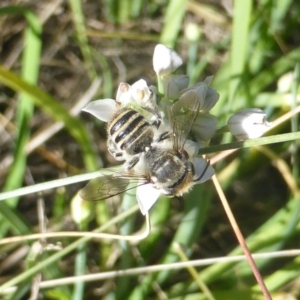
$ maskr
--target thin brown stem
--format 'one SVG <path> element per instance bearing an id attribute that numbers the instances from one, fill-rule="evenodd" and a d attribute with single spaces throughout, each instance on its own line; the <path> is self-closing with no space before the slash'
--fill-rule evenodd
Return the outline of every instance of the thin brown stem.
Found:
<path id="1" fill-rule="evenodd" d="M 272 298 L 258 269 L 250 252 L 243 236 L 236 221 L 223 191 L 215 174 L 212 178 L 213 181 L 223 206 L 228 218 L 237 238 L 239 243 L 242 248 L 250 266 L 257 281 L 262 291 L 262 292 L 267 300 L 272 300 Z"/>

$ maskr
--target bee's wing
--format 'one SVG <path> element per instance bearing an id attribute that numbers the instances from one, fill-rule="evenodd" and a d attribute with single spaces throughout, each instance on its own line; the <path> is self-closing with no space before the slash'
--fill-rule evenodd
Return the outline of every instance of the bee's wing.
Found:
<path id="1" fill-rule="evenodd" d="M 173 131 L 173 146 L 176 151 L 183 148 L 187 137 L 190 132 L 193 125 L 197 117 L 199 110 L 200 105 L 197 92 L 192 89 L 185 92 L 185 96 L 183 97 L 172 106 L 170 112 L 170 121 L 172 125 Z"/>
<path id="2" fill-rule="evenodd" d="M 133 178 L 120 175 L 106 175 L 92 180 L 79 192 L 80 197 L 86 200 L 96 201 L 108 199 L 109 198 L 120 194 L 126 191 L 145 183 L 143 182 L 138 182 L 134 185 L 129 185 Z"/>

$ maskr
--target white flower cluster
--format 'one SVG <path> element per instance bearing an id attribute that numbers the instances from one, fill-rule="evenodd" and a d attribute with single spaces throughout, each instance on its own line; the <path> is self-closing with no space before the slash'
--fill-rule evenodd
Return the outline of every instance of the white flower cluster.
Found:
<path id="1" fill-rule="evenodd" d="M 148 86 L 145 80 L 141 79 L 132 85 L 125 83 L 120 83 L 115 99 L 103 99 L 94 101 L 88 104 L 83 110 L 90 113 L 102 121 L 107 122 L 108 140 L 108 150 L 118 160 L 126 161 L 123 166 L 124 170 L 121 176 L 110 178 L 111 180 L 106 180 L 107 184 L 111 181 L 115 188 L 108 189 L 103 198 L 107 198 L 125 190 L 127 186 L 121 179 L 127 180 L 135 176 L 141 180 L 137 188 L 136 196 L 142 213 L 145 215 L 161 194 L 168 196 L 181 196 L 191 189 L 193 185 L 205 182 L 213 176 L 214 170 L 207 160 L 197 156 L 199 148 L 204 146 L 215 134 L 217 129 L 217 118 L 209 113 L 219 99 L 219 94 L 213 89 L 209 87 L 213 77 L 208 77 L 203 81 L 188 88 L 189 78 L 185 75 L 176 75 L 172 73 L 182 64 L 182 60 L 176 52 L 162 45 L 156 45 L 153 57 L 153 67 L 163 86 L 164 90 L 157 102 L 157 92 L 155 86 Z M 264 130 L 265 118 L 262 111 L 254 110 L 255 120 L 252 119 L 253 112 L 249 110 L 229 118 L 228 128 L 239 138 L 256 137 Z M 255 134 L 247 136 L 247 132 L 254 122 L 257 126 Z M 192 129 L 196 142 L 186 139 Z"/>

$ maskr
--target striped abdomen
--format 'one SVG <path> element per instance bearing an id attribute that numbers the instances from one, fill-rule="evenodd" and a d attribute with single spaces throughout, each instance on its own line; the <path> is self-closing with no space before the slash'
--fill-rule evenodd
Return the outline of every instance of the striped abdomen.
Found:
<path id="1" fill-rule="evenodd" d="M 115 143 L 117 149 L 121 152 L 125 151 L 127 154 L 132 155 L 138 154 L 143 152 L 150 147 L 154 137 L 154 133 L 152 125 L 140 114 L 136 110 L 125 108 L 118 111 L 115 115 L 113 119 L 108 125 L 108 131 L 109 139 Z"/>

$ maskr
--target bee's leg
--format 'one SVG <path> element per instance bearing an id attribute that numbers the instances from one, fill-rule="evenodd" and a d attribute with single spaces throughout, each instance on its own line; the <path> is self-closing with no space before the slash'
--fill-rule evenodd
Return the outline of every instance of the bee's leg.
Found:
<path id="1" fill-rule="evenodd" d="M 120 161 L 125 160 L 124 155 L 123 157 L 123 152 L 119 151 L 119 150 L 116 143 L 110 138 L 108 138 L 107 143 L 108 150 L 115 159 Z"/>
<path id="2" fill-rule="evenodd" d="M 154 115 L 156 119 L 152 124 L 153 125 L 157 128 L 159 128 L 160 127 L 162 118 L 160 113 L 156 106 L 150 106 L 152 107 L 147 106 L 143 106 L 142 108 Z"/>
<path id="3" fill-rule="evenodd" d="M 156 128 L 159 128 L 162 120 L 161 114 L 158 107 L 156 103 L 157 96 L 157 92 L 156 87 L 152 86 L 149 87 L 150 93 L 151 93 L 149 98 L 146 102 L 144 106 L 142 106 L 142 108 L 153 114 L 156 118 L 152 125 L 156 126 Z"/>
<path id="4" fill-rule="evenodd" d="M 138 163 L 140 159 L 139 154 L 138 156 L 134 156 L 131 160 L 127 161 L 126 162 L 124 165 L 125 170 L 128 171 L 129 171 L 134 168 L 134 166 Z"/>
<path id="5" fill-rule="evenodd" d="M 160 142 L 171 137 L 172 136 L 172 132 L 168 131 L 165 132 L 160 135 L 159 136 L 156 140 L 155 142 Z"/>

